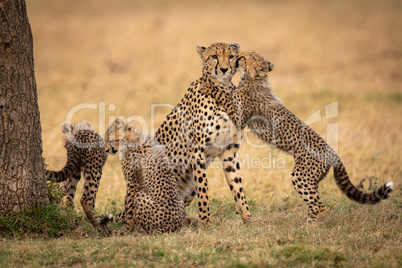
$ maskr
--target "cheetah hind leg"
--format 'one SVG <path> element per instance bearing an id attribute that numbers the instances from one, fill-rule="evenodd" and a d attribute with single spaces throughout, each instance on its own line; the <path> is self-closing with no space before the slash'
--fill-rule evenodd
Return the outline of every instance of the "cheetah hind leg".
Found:
<path id="1" fill-rule="evenodd" d="M 110 235 L 110 231 L 105 227 L 101 227 L 100 223 L 95 215 L 93 210 L 97 191 L 99 186 L 99 182 L 101 175 L 97 176 L 91 176 L 93 175 L 88 173 L 84 172 L 85 179 L 84 186 L 84 190 L 80 202 L 83 208 L 86 217 L 97 230 L 102 234 L 108 236 Z"/>
<path id="2" fill-rule="evenodd" d="M 68 179 L 66 183 L 63 187 L 65 189 L 66 203 L 65 203 L 67 207 L 74 207 L 74 199 L 77 185 L 80 180 L 81 176 L 81 172 L 82 171 L 78 170 L 76 171 L 75 171 L 72 178 Z"/>
<path id="3" fill-rule="evenodd" d="M 178 227 L 173 220 L 174 216 L 174 209 L 170 209 L 168 210 L 163 207 L 166 205 L 163 201 L 155 201 L 148 193 L 144 191 L 140 191 L 134 196 L 134 200 L 127 213 L 133 215 L 132 219 L 129 221 L 127 216 L 127 231 L 138 235 L 146 233 L 147 234 L 156 234 L 167 233 L 176 230 Z M 140 227 L 140 229 L 133 232 L 135 227 Z"/>
<path id="4" fill-rule="evenodd" d="M 318 192 L 318 184 L 309 182 L 307 178 L 307 182 L 303 182 L 302 176 L 296 177 L 292 175 L 292 182 L 295 189 L 301 197 L 308 207 L 308 223 L 315 223 L 323 214 L 325 208 L 322 202 L 319 197 Z"/>
<path id="5" fill-rule="evenodd" d="M 138 191 L 134 196 L 132 200 L 127 204 L 126 221 L 126 227 L 125 234 L 133 233 L 136 226 L 141 225 L 146 227 L 146 219 L 152 218 L 154 214 L 149 210 L 150 205 L 153 201 L 148 198 L 148 195 L 143 191 Z"/>

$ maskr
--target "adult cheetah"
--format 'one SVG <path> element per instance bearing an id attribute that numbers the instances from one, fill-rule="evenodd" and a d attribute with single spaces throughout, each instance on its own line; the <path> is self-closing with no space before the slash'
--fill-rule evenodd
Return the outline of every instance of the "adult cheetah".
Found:
<path id="1" fill-rule="evenodd" d="M 201 91 L 216 98 L 218 104 L 225 108 L 231 118 L 239 128 L 243 129 L 247 126 L 262 140 L 272 146 L 292 155 L 296 161 L 291 177 L 295 189 L 307 204 L 309 221 L 316 222 L 325 209 L 318 195 L 318 184 L 327 174 L 330 168 L 333 167 L 335 180 L 338 186 L 347 197 L 359 203 L 366 204 L 375 204 L 388 197 L 393 190 L 393 182 L 388 182 L 372 193 L 365 193 L 356 188 L 351 182 L 343 164 L 338 156 L 333 150 L 317 133 L 291 113 L 271 91 L 268 81 L 268 72 L 273 69 L 273 65 L 255 52 L 239 53 L 237 67 L 242 76 L 238 87 L 231 96 L 222 91 L 211 91 L 210 87 Z"/>
<path id="2" fill-rule="evenodd" d="M 66 205 L 74 207 L 74 198 L 77 184 L 81 177 L 82 172 L 85 179 L 83 193 L 80 202 L 83 208 L 85 215 L 95 228 L 102 232 L 99 223 L 96 218 L 93 211 L 97 192 L 102 174 L 102 170 L 107 158 L 107 154 L 105 150 L 105 144 L 102 138 L 91 126 L 89 122 L 83 122 L 72 124 L 66 123 L 61 124 L 61 129 L 64 134 L 63 139 L 65 147 L 67 151 L 67 161 L 64 167 L 59 171 L 46 170 L 46 176 L 59 182 L 67 181 L 66 190 Z"/>
<path id="3" fill-rule="evenodd" d="M 145 135 L 130 122 L 117 119 L 109 126 L 105 136 L 106 146 L 106 151 L 110 154 L 115 154 L 120 151 L 123 155 L 122 166 L 127 185 L 127 191 L 125 203 L 126 232 L 132 232 L 135 226 L 140 226 L 148 233 L 156 232 L 159 233 L 172 232 L 178 229 L 183 223 L 185 219 L 185 209 L 183 199 L 178 190 L 177 178 L 172 171 L 169 161 L 165 154 L 165 147 L 159 144 L 153 139 L 149 135 Z M 106 225 L 109 221 L 113 219 L 113 215 L 108 215 L 101 220 L 102 226 Z"/>
<path id="4" fill-rule="evenodd" d="M 217 89 L 230 93 L 234 88 L 230 78 L 236 73 L 235 66 L 239 48 L 237 43 L 230 44 L 217 42 L 207 47 L 198 46 L 197 51 L 201 57 L 203 66 L 202 77 L 192 83 L 184 97 L 166 118 L 155 134 L 156 141 L 165 146 L 166 154 L 173 166 L 173 171 L 178 178 L 179 190 L 185 201 L 186 206 L 190 204 L 197 192 L 198 196 L 198 211 L 200 222 L 207 225 L 211 223 L 210 202 L 208 194 L 208 183 L 206 173 L 207 167 L 216 156 L 220 158 L 226 179 L 236 203 L 237 210 L 245 222 L 251 218 L 242 185 L 242 179 L 239 172 L 240 168 L 238 154 L 241 138 L 241 132 L 237 131 L 224 109 L 217 105 L 214 98 L 204 95 L 199 91 L 203 86 Z"/>

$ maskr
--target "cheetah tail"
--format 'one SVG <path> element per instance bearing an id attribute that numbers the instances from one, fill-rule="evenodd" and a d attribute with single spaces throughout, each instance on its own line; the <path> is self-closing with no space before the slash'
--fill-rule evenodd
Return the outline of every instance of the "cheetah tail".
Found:
<path id="1" fill-rule="evenodd" d="M 374 204 L 378 203 L 383 199 L 388 199 L 389 195 L 393 190 L 394 183 L 392 181 L 385 184 L 375 191 L 371 193 L 366 193 L 356 188 L 351 182 L 344 166 L 340 160 L 338 165 L 334 167 L 334 174 L 336 183 L 338 186 L 347 197 L 359 203 L 364 204 Z"/>
<path id="2" fill-rule="evenodd" d="M 113 215 L 111 214 L 107 214 L 109 215 L 105 215 L 100 221 L 100 226 L 103 227 L 107 226 L 108 223 L 113 220 Z"/>
<path id="3" fill-rule="evenodd" d="M 46 170 L 45 175 L 47 179 L 47 180 L 54 179 L 57 181 L 55 182 L 63 182 L 67 180 L 70 176 L 71 172 L 70 171 L 63 168 L 62 170 L 58 171 Z"/>
<path id="4" fill-rule="evenodd" d="M 126 215 L 125 211 L 114 215 L 112 214 L 105 215 L 100 221 L 100 225 L 102 226 L 106 226 L 109 222 L 120 222 L 125 223 L 126 221 Z"/>
<path id="5" fill-rule="evenodd" d="M 46 170 L 45 175 L 48 180 L 51 179 L 55 179 L 57 183 L 58 182 L 63 182 L 72 177 L 73 173 L 76 168 L 79 168 L 79 165 L 75 159 L 70 159 L 68 158 L 64 168 L 58 171 Z"/>

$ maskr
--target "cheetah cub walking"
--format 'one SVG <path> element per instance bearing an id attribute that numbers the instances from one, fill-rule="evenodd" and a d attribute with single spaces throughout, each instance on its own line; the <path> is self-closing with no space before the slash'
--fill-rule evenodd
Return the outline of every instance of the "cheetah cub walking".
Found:
<path id="1" fill-rule="evenodd" d="M 99 223 L 96 218 L 93 211 L 96 196 L 102 174 L 102 170 L 107 158 L 107 154 L 105 150 L 105 144 L 102 138 L 91 126 L 89 122 L 83 122 L 72 124 L 66 123 L 61 124 L 61 129 L 64 135 L 63 138 L 67 154 L 67 161 L 64 167 L 59 171 L 46 170 L 46 176 L 51 179 L 54 179 L 58 182 L 62 182 L 67 181 L 66 186 L 66 205 L 74 208 L 74 198 L 77 185 L 81 177 L 82 172 L 85 179 L 83 193 L 80 201 L 86 216 L 93 226 L 102 232 Z"/>
<path id="2" fill-rule="evenodd" d="M 268 80 L 268 72 L 273 69 L 273 65 L 255 52 L 239 53 L 237 69 L 242 75 L 238 88 L 234 90 L 232 97 L 222 92 L 214 92 L 208 89 L 204 92 L 216 97 L 218 104 L 223 106 L 237 127 L 243 129 L 247 126 L 262 140 L 273 147 L 293 155 L 295 164 L 291 177 L 294 187 L 308 206 L 309 221 L 315 222 L 321 216 L 325 209 L 318 195 L 318 184 L 327 174 L 331 166 L 334 168 L 334 176 L 337 185 L 347 197 L 359 203 L 366 204 L 375 204 L 388 197 L 393 190 L 393 182 L 388 182 L 377 190 L 371 193 L 365 193 L 356 188 L 351 182 L 343 164 L 338 156 L 318 134 L 289 111 L 271 91 Z"/>
<path id="3" fill-rule="evenodd" d="M 141 226 L 147 233 L 160 232 L 158 233 L 172 232 L 181 227 L 185 219 L 185 208 L 183 198 L 179 193 L 177 181 L 172 170 L 168 159 L 165 155 L 165 147 L 159 144 L 148 135 L 144 134 L 139 130 L 129 121 L 124 122 L 118 118 L 110 126 L 107 131 L 105 136 L 106 144 L 106 151 L 110 154 L 115 154 L 120 151 L 123 155 L 122 166 L 127 185 L 127 191 L 125 202 L 126 232 L 132 232 L 135 226 Z M 105 225 L 111 220 L 113 220 L 113 214 L 105 217 L 101 220 L 101 225 Z"/>

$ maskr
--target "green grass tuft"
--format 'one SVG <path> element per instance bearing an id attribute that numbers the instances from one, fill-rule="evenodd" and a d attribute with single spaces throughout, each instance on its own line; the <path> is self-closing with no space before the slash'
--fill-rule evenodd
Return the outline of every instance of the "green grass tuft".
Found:
<path id="1" fill-rule="evenodd" d="M 36 202 L 29 210 L 14 212 L 0 217 L 0 235 L 4 237 L 20 237 L 26 235 L 43 235 L 54 238 L 59 237 L 67 232 L 74 231 L 82 221 L 82 218 L 78 216 L 72 208 L 65 208 L 54 205 L 42 206 Z"/>
<path id="2" fill-rule="evenodd" d="M 61 188 L 59 183 L 55 182 L 53 179 L 48 181 L 48 195 L 50 204 L 59 205 L 61 205 L 63 200 L 64 192 Z"/>
<path id="3" fill-rule="evenodd" d="M 62 236 L 62 235 L 75 229 L 83 222 L 82 217 L 78 216 L 73 208 L 67 207 L 61 207 L 64 191 L 60 188 L 59 184 L 53 181 L 49 181 L 48 186 L 48 192 L 50 204 L 46 206 L 36 203 L 31 208 L 24 210 L 10 213 L 0 216 L 0 236 L 7 237 L 20 237 L 28 235 L 42 235 L 53 238 Z"/>
<path id="4" fill-rule="evenodd" d="M 313 263 L 318 260 L 321 264 L 325 263 L 331 266 L 342 266 L 342 262 L 347 259 L 340 253 L 326 248 L 320 248 L 303 245 L 287 245 L 282 247 L 276 248 L 272 250 L 272 257 L 279 259 L 282 265 L 286 266 L 290 266 L 299 265 L 305 263 Z"/>

